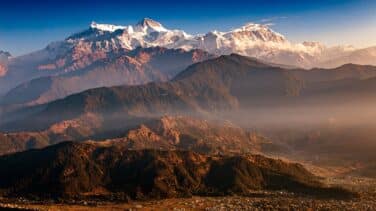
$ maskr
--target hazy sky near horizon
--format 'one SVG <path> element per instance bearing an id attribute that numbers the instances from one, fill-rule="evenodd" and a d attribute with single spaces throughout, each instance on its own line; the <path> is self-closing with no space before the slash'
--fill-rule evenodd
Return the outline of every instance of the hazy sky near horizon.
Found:
<path id="1" fill-rule="evenodd" d="M 167 1 L 160 2 L 143 0 L 143 1 L 81 0 L 49 1 L 36 0 L 32 1 L 22 0 L 13 0 L 15 1 L 0 2 L 0 50 L 6 50 L 15 55 L 19 55 L 43 48 L 50 42 L 61 40 L 74 33 L 88 28 L 91 21 L 123 25 L 134 24 L 144 17 L 149 17 L 162 23 L 165 27 L 173 29 L 181 29 L 191 34 L 202 33 L 214 30 L 226 31 L 240 26 L 248 22 L 265 23 L 272 24 L 271 28 L 284 35 L 292 42 L 313 41 L 318 41 L 331 46 L 339 44 L 352 45 L 359 47 L 376 46 L 376 1 L 370 0 L 349 0 L 303 1 L 291 0 L 277 1 L 273 0 L 223 1 L 219 0 L 213 1 L 197 2 L 193 0 Z"/>

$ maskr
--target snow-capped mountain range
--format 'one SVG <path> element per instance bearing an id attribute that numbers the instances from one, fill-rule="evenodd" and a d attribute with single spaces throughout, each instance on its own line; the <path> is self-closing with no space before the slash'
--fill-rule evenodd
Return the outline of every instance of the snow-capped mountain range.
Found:
<path id="1" fill-rule="evenodd" d="M 138 47 L 154 47 L 156 46 L 175 49 L 181 48 L 186 50 L 195 49 L 201 49 L 213 54 L 223 55 L 224 54 L 236 53 L 257 58 L 269 62 L 301 67 L 308 68 L 326 65 L 330 67 L 330 60 L 339 58 L 343 56 L 347 56 L 356 49 L 350 46 L 341 46 L 329 47 L 317 42 L 292 43 L 284 36 L 274 31 L 267 25 L 253 23 L 249 23 L 236 29 L 226 32 L 212 31 L 205 34 L 193 35 L 187 33 L 181 30 L 173 30 L 165 28 L 161 23 L 148 18 L 145 18 L 134 25 L 124 26 L 105 24 L 100 24 L 93 22 L 88 29 L 68 37 L 65 41 L 51 43 L 46 49 L 47 53 L 43 51 L 38 53 L 51 58 L 60 56 L 72 49 L 79 51 L 115 51 L 120 49 L 127 50 L 132 50 Z"/>
<path id="2" fill-rule="evenodd" d="M 317 42 L 292 43 L 284 36 L 272 30 L 268 25 L 249 23 L 236 29 L 225 32 L 212 31 L 205 34 L 191 35 L 181 30 L 169 29 L 158 22 L 148 18 L 145 18 L 133 25 L 124 26 L 94 23 L 93 21 L 88 29 L 72 35 L 61 41 L 51 43 L 44 49 L 21 56 L 9 59 L 7 68 L 0 72 L 0 87 L 3 93 L 21 83 L 37 78 L 45 76 L 58 75 L 85 68 L 102 59 L 111 58 L 138 48 L 159 47 L 170 49 L 181 49 L 185 50 L 200 49 L 214 55 L 219 55 L 235 53 L 256 58 L 265 62 L 292 67 L 310 68 L 315 67 L 332 67 L 348 63 L 376 65 L 376 47 L 364 49 L 356 49 L 350 46 L 341 46 L 329 47 Z"/>

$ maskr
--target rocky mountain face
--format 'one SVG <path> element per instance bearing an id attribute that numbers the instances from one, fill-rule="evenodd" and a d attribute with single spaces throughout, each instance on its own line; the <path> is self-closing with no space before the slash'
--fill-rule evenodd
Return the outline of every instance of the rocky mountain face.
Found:
<path id="1" fill-rule="evenodd" d="M 124 85 L 134 85 L 143 84 L 154 81 L 167 81 L 176 75 L 191 64 L 212 58 L 210 54 L 200 50 L 189 50 L 191 51 L 169 49 L 157 47 L 152 48 L 139 48 L 129 51 L 112 52 L 110 56 L 108 55 L 97 59 L 79 67 L 74 66 L 66 67 L 62 66 L 61 68 L 67 68 L 74 67 L 75 71 L 69 71 L 66 73 L 38 78 L 24 83 L 11 90 L 2 98 L 1 103 L 4 105 L 33 105 L 46 103 L 76 93 L 92 88 L 109 86 Z M 53 64 L 49 70 L 44 70 L 53 72 L 60 71 L 57 64 Z"/>
<path id="2" fill-rule="evenodd" d="M 196 195 L 210 195 L 247 194 L 252 190 L 285 190 L 298 193 L 313 194 L 319 197 L 351 197 L 356 195 L 348 191 L 338 188 L 327 187 L 321 184 L 318 179 L 299 164 L 288 163 L 259 156 L 208 156 L 186 151 L 135 150 L 125 150 L 121 147 L 115 146 L 108 147 L 100 143 L 78 143 L 66 142 L 39 150 L 33 150 L 0 157 L 0 185 L 2 196 L 15 196 L 53 198 L 61 197 L 66 198 L 90 197 L 115 198 L 119 200 L 134 199 L 163 198 Z"/>

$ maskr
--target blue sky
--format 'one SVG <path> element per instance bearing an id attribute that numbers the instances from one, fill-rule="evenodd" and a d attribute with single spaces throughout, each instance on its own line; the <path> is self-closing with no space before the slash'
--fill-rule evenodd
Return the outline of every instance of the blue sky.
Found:
<path id="1" fill-rule="evenodd" d="M 0 1 L 0 49 L 9 51 L 16 56 L 22 54 L 45 47 L 49 42 L 63 39 L 71 34 L 88 28 L 91 21 L 124 25 L 133 24 L 144 17 L 149 17 L 162 23 L 168 28 L 177 28 L 182 29 L 189 33 L 204 33 L 211 30 L 221 30 L 225 31 L 242 25 L 248 22 L 262 22 L 273 23 L 274 30 L 283 34 L 293 42 L 310 41 L 319 41 L 328 45 L 343 44 L 351 44 L 358 47 L 376 45 L 376 1 L 370 0 L 354 0 L 298 1 L 294 0 L 276 1 L 259 0 L 237 1 L 187 1 L 183 0 L 177 1 L 150 2 L 145 0 L 121 1 L 99 1 L 95 0 L 87 1 L 78 0 L 74 1 L 68 0 L 63 1 L 55 0 L 46 1 L 36 0 L 32 1 L 22 0 L 13 0 L 5 3 Z"/>

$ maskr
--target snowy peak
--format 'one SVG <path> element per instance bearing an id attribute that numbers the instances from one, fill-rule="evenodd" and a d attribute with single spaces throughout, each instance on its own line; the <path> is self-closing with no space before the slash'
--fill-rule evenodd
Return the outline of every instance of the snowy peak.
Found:
<path id="1" fill-rule="evenodd" d="M 235 31 L 256 31 L 263 30 L 267 31 L 265 30 L 270 30 L 268 26 L 266 25 L 265 25 L 254 23 L 250 22 L 252 23 L 248 23 L 239 28 L 234 30 Z"/>
<path id="2" fill-rule="evenodd" d="M 230 31 L 229 33 L 240 36 L 243 35 L 248 35 L 248 38 L 254 40 L 254 41 L 275 42 L 279 42 L 277 43 L 285 42 L 287 41 L 284 36 L 270 29 L 268 25 L 253 23 L 248 23 L 243 26 L 234 30 Z"/>
<path id="3" fill-rule="evenodd" d="M 136 24 L 135 28 L 141 29 L 142 31 L 147 32 L 155 31 L 158 32 L 164 32 L 168 30 L 160 23 L 156 21 L 149 18 L 144 18 Z"/>
<path id="4" fill-rule="evenodd" d="M 153 32 L 164 32 L 168 31 L 162 24 L 156 21 L 149 18 L 144 18 L 135 25 L 123 26 L 119 25 L 105 24 L 100 24 L 93 21 L 90 25 L 90 29 L 98 30 L 104 32 L 114 32 L 118 30 L 122 30 L 128 32 L 128 33 L 141 32 L 147 34 Z"/>
<path id="5" fill-rule="evenodd" d="M 143 19 L 139 21 L 136 25 L 145 27 L 149 26 L 150 27 L 162 27 L 162 24 L 152 19 L 148 18 L 143 18 Z"/>

